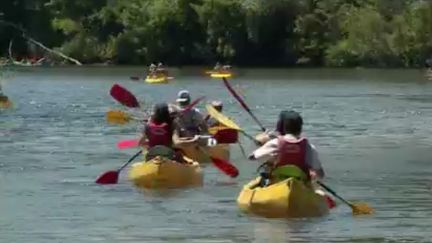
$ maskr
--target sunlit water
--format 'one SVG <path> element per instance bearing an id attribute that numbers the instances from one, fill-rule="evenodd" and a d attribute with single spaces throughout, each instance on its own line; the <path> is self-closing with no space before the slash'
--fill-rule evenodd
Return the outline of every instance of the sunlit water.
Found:
<path id="1" fill-rule="evenodd" d="M 257 116 L 267 127 L 272 128 L 280 109 L 295 109 L 301 112 L 305 121 L 305 133 L 318 148 L 328 176 L 326 182 L 347 199 L 365 201 L 376 209 L 374 216 L 352 217 L 350 209 L 341 204 L 327 216 L 318 219 L 272 220 L 248 216 L 238 211 L 236 198 L 243 184 L 255 176 L 256 163 L 245 160 L 237 146 L 233 146 L 232 160 L 242 172 L 237 179 L 229 179 L 210 165 L 205 167 L 205 184 L 203 188 L 174 191 L 168 195 L 139 192 L 127 180 L 123 172 L 119 184 L 112 186 L 101 186 L 94 183 L 95 178 L 103 172 L 118 167 L 134 154 L 135 150 L 118 151 L 115 146 L 118 140 L 136 137 L 136 123 L 125 126 L 110 126 L 105 121 L 105 112 L 112 108 L 122 108 L 107 94 L 113 83 L 118 82 L 129 89 L 148 105 L 161 101 L 174 101 L 180 89 L 189 89 L 193 96 L 206 95 L 208 100 L 221 99 L 225 104 L 225 112 L 250 133 L 258 133 L 258 127 L 229 94 L 221 82 L 200 76 L 201 70 L 178 70 L 173 73 L 177 79 L 168 85 L 153 85 L 130 81 L 128 77 L 137 74 L 138 69 L 101 68 L 83 69 L 33 69 L 14 72 L 4 84 L 3 90 L 15 103 L 16 109 L 0 112 L 0 242 L 293 242 L 430 242 L 432 238 L 432 183 L 431 179 L 432 137 L 432 85 L 426 82 L 420 71 L 344 70 L 242 70 L 239 76 L 231 81 L 244 97 Z M 242 139 L 248 153 L 255 147 L 246 139 Z"/>

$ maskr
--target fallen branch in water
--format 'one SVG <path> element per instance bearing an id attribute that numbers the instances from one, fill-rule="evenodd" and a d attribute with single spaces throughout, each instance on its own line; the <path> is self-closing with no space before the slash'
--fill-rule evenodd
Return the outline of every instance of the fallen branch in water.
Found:
<path id="1" fill-rule="evenodd" d="M 0 24 L 1 24 L 13 27 L 15 29 L 21 32 L 23 38 L 36 45 L 49 52 L 59 56 L 78 65 L 82 66 L 82 63 L 75 59 L 66 55 L 61 52 L 47 47 L 41 43 L 37 41 L 28 35 L 26 30 L 19 26 L 13 23 L 7 21 L 1 20 L 0 19 Z"/>

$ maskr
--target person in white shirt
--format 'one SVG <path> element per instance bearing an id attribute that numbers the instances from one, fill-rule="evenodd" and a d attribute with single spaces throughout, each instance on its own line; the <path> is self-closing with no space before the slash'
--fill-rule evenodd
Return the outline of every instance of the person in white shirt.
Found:
<path id="1" fill-rule="evenodd" d="M 276 132 L 279 133 L 277 137 L 268 141 L 249 156 L 249 159 L 256 160 L 268 161 L 270 165 L 267 173 L 261 174 L 267 179 L 271 178 L 277 181 L 290 177 L 295 177 L 307 181 L 311 181 L 311 176 L 314 177 L 323 178 L 325 174 L 323 169 L 315 146 L 310 143 L 307 138 L 301 136 L 303 120 L 299 113 L 292 111 L 282 111 L 279 116 Z"/>

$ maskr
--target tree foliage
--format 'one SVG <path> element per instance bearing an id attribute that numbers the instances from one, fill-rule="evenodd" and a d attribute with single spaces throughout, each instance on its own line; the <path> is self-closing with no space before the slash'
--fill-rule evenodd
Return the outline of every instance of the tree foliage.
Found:
<path id="1" fill-rule="evenodd" d="M 0 20 L 11 22 L 24 28 L 36 39 L 86 63 L 102 62 L 109 61 L 121 64 L 146 64 L 153 62 L 162 61 L 172 65 L 189 64 L 211 64 L 217 61 L 229 62 L 241 65 L 250 65 L 371 66 L 420 66 L 432 53 L 432 1 L 422 0 L 222 0 L 24 0 L 10 0 L 0 5 Z M 6 25 L 0 25 L 0 55 L 6 56 L 10 39 L 15 39 L 14 52 L 20 55 L 35 55 L 35 51 L 23 40 L 18 40 L 20 34 Z"/>

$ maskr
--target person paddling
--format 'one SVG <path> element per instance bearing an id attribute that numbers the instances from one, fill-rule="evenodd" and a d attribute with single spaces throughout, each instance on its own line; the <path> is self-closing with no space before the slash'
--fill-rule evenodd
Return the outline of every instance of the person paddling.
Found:
<path id="1" fill-rule="evenodd" d="M 173 139 L 175 144 L 191 143 L 197 141 L 200 135 L 208 135 L 208 127 L 202 115 L 198 109 L 194 108 L 184 111 L 185 108 L 191 103 L 191 99 L 189 91 L 185 90 L 181 90 L 178 94 L 177 103 L 179 107 L 178 108 L 181 112 L 174 120 L 174 128 Z"/>
<path id="2" fill-rule="evenodd" d="M 157 72 L 157 68 L 155 64 L 153 63 L 151 63 L 149 67 L 149 72 L 148 76 L 153 76 L 157 75 L 156 70 Z"/>
<path id="3" fill-rule="evenodd" d="M 168 76 L 168 73 L 164 66 L 161 62 L 159 62 L 157 67 L 156 70 L 157 75 L 162 76 Z"/>
<path id="4" fill-rule="evenodd" d="M 173 122 L 168 108 L 168 104 L 164 103 L 159 103 L 154 106 L 153 112 L 149 121 L 144 125 L 144 129 L 142 131 L 142 136 L 139 142 L 140 145 L 148 147 L 148 152 L 146 156 L 146 160 L 150 160 L 156 156 L 166 157 L 170 159 L 174 159 L 175 153 L 172 147 Z"/>
<path id="5" fill-rule="evenodd" d="M 0 86 L 0 103 L 8 103 L 9 101 L 9 99 L 3 92 L 1 85 Z"/>
<path id="6" fill-rule="evenodd" d="M 222 70 L 222 64 L 221 66 L 220 62 L 217 62 L 213 69 L 214 71 L 219 72 Z"/>
<path id="7" fill-rule="evenodd" d="M 249 156 L 250 160 L 258 160 L 268 161 L 269 165 L 267 172 L 262 173 L 263 181 L 266 185 L 269 181 L 276 182 L 291 177 L 295 177 L 306 182 L 310 182 L 312 177 L 323 178 L 325 174 L 323 169 L 315 146 L 311 144 L 307 138 L 301 136 L 303 120 L 299 113 L 292 111 L 282 111 L 279 116 L 276 130 L 279 134 L 277 137 L 272 139 L 256 150 Z"/>

